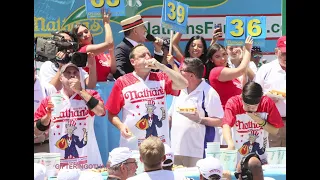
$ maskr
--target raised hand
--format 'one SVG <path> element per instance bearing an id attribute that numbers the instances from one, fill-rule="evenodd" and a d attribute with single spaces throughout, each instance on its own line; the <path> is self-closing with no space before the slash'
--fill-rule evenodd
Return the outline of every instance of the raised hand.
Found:
<path id="1" fill-rule="evenodd" d="M 103 24 L 107 23 L 108 25 L 110 23 L 111 13 L 109 8 L 108 7 L 108 11 L 106 14 L 105 9 L 103 6 L 101 9 L 101 13 L 103 20 Z"/>
<path id="2" fill-rule="evenodd" d="M 251 51 L 253 44 L 253 40 L 251 36 L 248 36 L 245 41 L 245 47 L 247 51 L 251 52 Z"/>

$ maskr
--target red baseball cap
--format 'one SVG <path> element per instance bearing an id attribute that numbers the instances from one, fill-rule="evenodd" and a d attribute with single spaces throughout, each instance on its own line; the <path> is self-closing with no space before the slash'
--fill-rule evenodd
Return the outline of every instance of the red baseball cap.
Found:
<path id="1" fill-rule="evenodd" d="M 279 38 L 277 42 L 277 48 L 279 48 L 281 52 L 286 52 L 286 36 L 283 36 Z"/>

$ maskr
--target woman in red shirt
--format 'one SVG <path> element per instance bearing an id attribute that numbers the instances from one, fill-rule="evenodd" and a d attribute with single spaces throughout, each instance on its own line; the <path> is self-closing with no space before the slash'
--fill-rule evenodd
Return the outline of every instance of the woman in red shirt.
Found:
<path id="1" fill-rule="evenodd" d="M 86 52 L 90 52 L 94 54 L 95 54 L 97 78 L 97 82 L 100 82 L 107 81 L 107 78 L 110 72 L 112 74 L 116 72 L 116 62 L 114 54 L 114 45 L 111 27 L 109 23 L 110 23 L 110 19 L 111 15 L 109 12 L 105 13 L 104 9 L 102 9 L 103 19 L 103 23 L 105 31 L 105 42 L 103 42 L 99 44 L 93 44 L 93 39 L 92 35 L 88 29 L 84 24 L 79 24 L 75 25 L 72 31 L 77 38 L 80 47 L 79 52 L 85 53 Z M 90 76 L 89 67 L 85 67 L 84 70 L 88 72 Z M 104 52 L 107 51 L 107 49 L 109 53 L 105 54 Z"/>
<path id="2" fill-rule="evenodd" d="M 246 38 L 243 59 L 240 64 L 237 68 L 229 68 L 227 65 L 228 59 L 228 55 L 225 47 L 219 44 L 214 44 L 210 46 L 208 50 L 207 57 L 208 61 L 206 63 L 206 72 L 209 73 L 205 76 L 209 77 L 209 82 L 212 87 L 216 90 L 220 97 L 223 108 L 230 97 L 241 94 L 242 90 L 242 83 L 237 78 L 241 76 L 246 72 L 251 56 L 251 50 L 253 42 L 252 38 L 250 36 Z"/>

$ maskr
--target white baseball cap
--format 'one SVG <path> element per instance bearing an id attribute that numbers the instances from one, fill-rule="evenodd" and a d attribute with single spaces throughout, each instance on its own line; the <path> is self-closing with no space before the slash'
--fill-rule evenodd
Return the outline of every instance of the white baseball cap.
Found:
<path id="1" fill-rule="evenodd" d="M 80 176 L 81 171 L 79 170 L 81 169 L 60 169 L 58 173 L 57 178 L 59 180 L 78 180 Z"/>
<path id="2" fill-rule="evenodd" d="M 117 147 L 119 148 L 114 148 L 109 154 L 109 155 L 108 161 L 110 161 L 110 167 L 111 167 L 124 161 L 130 158 L 133 158 L 133 152 L 127 147 Z"/>
<path id="3" fill-rule="evenodd" d="M 78 180 L 103 180 L 103 177 L 101 173 L 90 171 L 82 171 Z"/>
<path id="4" fill-rule="evenodd" d="M 174 164 L 174 153 L 170 147 L 169 145 L 165 144 L 164 145 L 165 149 L 165 153 L 166 159 L 162 162 L 162 166 L 170 166 Z M 170 163 L 166 163 L 166 164 L 163 162 L 169 159 L 173 161 Z"/>
<path id="5" fill-rule="evenodd" d="M 223 173 L 223 168 L 221 163 L 220 160 L 210 156 L 211 157 L 204 158 L 206 159 L 201 159 L 197 161 L 196 165 L 199 169 L 200 172 L 202 176 L 208 179 L 210 176 L 215 174 L 220 176 L 221 178 Z"/>
<path id="6" fill-rule="evenodd" d="M 34 163 L 34 180 L 43 180 L 45 178 L 46 174 L 46 167 L 43 165 L 39 163 Z"/>

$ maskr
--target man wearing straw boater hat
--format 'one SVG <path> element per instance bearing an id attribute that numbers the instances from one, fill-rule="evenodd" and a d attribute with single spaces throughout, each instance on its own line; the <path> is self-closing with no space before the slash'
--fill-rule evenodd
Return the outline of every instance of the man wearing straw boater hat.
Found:
<path id="1" fill-rule="evenodd" d="M 140 15 L 135 15 L 135 16 L 125 19 L 120 22 L 121 25 L 123 30 L 119 31 L 119 34 L 123 32 L 125 37 L 124 37 L 122 42 L 116 46 L 115 53 L 116 60 L 117 64 L 117 70 L 114 76 L 116 79 L 125 74 L 133 72 L 134 69 L 130 62 L 129 58 L 129 54 L 131 50 L 131 48 L 135 46 L 140 43 L 144 43 L 146 40 L 146 34 L 147 30 L 144 24 L 149 22 L 147 20 L 145 23 Z M 163 51 L 161 50 L 161 46 L 157 37 L 155 38 L 157 39 L 153 44 L 155 49 L 154 52 L 154 57 L 157 61 L 162 62 L 163 56 Z"/>

